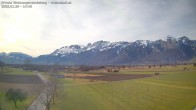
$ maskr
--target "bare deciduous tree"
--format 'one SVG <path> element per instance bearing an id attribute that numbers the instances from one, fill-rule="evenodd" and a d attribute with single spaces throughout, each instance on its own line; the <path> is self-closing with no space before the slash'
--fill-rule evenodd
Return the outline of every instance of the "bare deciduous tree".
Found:
<path id="1" fill-rule="evenodd" d="M 50 100 L 53 94 L 53 90 L 50 82 L 49 81 L 46 85 L 45 89 L 43 91 L 38 100 L 40 101 L 40 103 L 44 104 L 46 106 L 46 110 L 50 110 Z"/>
<path id="2" fill-rule="evenodd" d="M 22 92 L 20 89 L 15 89 L 17 90 L 13 89 L 10 89 L 6 92 L 6 96 L 9 101 L 13 101 L 16 108 L 17 106 L 17 101 L 20 101 L 21 102 L 26 99 L 27 95 L 27 94 Z"/>

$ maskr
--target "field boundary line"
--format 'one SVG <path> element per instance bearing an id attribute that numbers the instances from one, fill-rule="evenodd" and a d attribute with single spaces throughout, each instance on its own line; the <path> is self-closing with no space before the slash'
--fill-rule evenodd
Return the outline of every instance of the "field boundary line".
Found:
<path id="1" fill-rule="evenodd" d="M 193 69 L 189 70 L 148 70 L 150 71 L 146 70 L 133 70 L 127 72 L 185 72 L 196 71 L 196 69 Z"/>
<path id="2" fill-rule="evenodd" d="M 93 82 L 95 83 L 79 83 L 67 84 L 63 84 L 63 86 L 71 86 L 74 85 L 72 86 L 82 85 L 86 85 L 99 84 L 110 83 L 108 82 L 95 82 L 97 83 Z"/>
<path id="3" fill-rule="evenodd" d="M 142 83 L 155 85 L 159 86 L 172 87 L 173 88 L 186 89 L 196 90 L 196 88 L 192 87 L 178 86 L 174 85 L 170 85 L 166 84 L 156 83 L 145 81 L 134 81 L 137 82 Z"/>
<path id="4" fill-rule="evenodd" d="M 105 81 L 95 82 L 91 83 L 93 82 L 84 83 L 80 83 L 66 84 L 62 84 L 62 86 L 66 86 L 66 85 L 68 86 L 71 85 L 69 86 L 74 85 L 72 86 L 76 85 L 74 86 L 81 85 L 88 85 L 97 84 L 101 84 L 114 83 L 124 82 L 127 81 L 139 79 L 143 79 L 141 78 L 138 78 L 134 79 L 129 79 L 125 80 L 113 81 Z"/>

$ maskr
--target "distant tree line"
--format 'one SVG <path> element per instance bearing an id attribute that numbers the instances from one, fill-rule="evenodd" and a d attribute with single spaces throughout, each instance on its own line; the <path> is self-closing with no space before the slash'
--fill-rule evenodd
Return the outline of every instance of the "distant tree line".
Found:
<path id="1" fill-rule="evenodd" d="M 187 63 L 171 64 L 152 64 L 146 65 L 148 64 L 140 65 L 110 65 L 101 66 L 97 65 L 93 66 L 86 65 L 70 66 L 64 65 L 60 65 L 57 63 L 56 63 L 52 65 L 43 65 L 35 64 L 31 64 L 30 61 L 26 60 L 25 62 L 27 63 L 23 64 L 7 64 L 7 66 L 10 66 L 16 68 L 20 68 L 25 70 L 34 71 L 47 72 L 51 72 L 55 70 L 56 71 L 65 71 L 63 70 L 70 71 L 89 71 L 93 70 L 106 69 L 106 70 L 111 71 L 110 69 L 112 69 L 112 72 L 115 68 L 115 72 L 120 71 L 118 70 L 126 68 L 141 67 L 146 67 L 150 68 L 157 67 L 161 67 L 159 68 L 166 66 L 173 66 L 175 67 L 177 65 L 186 65 L 193 64 L 193 66 L 196 66 L 196 63 Z M 6 64 L 4 63 L 0 63 L 0 65 L 4 66 Z M 110 68 L 109 70 L 107 69 Z"/>
<path id="2" fill-rule="evenodd" d="M 3 67 L 7 65 L 2 61 L 0 59 L 0 67 Z"/>
<path id="3" fill-rule="evenodd" d="M 6 63 L 5 63 L 2 61 L 0 61 L 0 73 L 6 73 L 12 71 L 7 67 Z"/>
<path id="4" fill-rule="evenodd" d="M 54 65 L 43 65 L 31 64 L 25 65 L 27 64 L 9 64 L 9 66 L 16 68 L 20 68 L 25 70 L 34 71 L 47 72 L 49 72 L 53 69 Z M 58 69 L 60 69 L 59 67 Z"/>

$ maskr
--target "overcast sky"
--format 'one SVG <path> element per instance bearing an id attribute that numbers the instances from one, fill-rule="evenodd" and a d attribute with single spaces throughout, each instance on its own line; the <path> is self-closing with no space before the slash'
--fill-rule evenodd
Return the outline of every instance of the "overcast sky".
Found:
<path id="1" fill-rule="evenodd" d="M 182 36 L 186 36 L 192 39 L 196 39 L 196 0 L 69 0 L 73 3 L 70 5 L 33 5 L 33 9 L 6 9 L 0 8 L 0 52 L 23 52 L 29 54 L 33 56 L 37 56 L 43 54 L 48 54 L 60 47 L 69 45 L 74 44 L 81 44 L 85 45 L 90 42 L 92 43 L 99 40 L 105 40 L 113 42 L 118 41 L 152 40 L 163 39 L 168 35 L 173 36 L 177 38 Z"/>

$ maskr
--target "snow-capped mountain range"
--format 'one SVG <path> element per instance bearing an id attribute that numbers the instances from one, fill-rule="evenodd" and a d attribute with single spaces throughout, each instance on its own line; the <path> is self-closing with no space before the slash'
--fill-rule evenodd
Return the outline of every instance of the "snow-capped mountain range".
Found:
<path id="1" fill-rule="evenodd" d="M 52 53 L 49 55 L 59 56 L 57 55 L 62 55 L 62 57 L 66 55 L 67 54 L 79 54 L 83 52 L 92 51 L 108 51 L 106 50 L 112 49 L 118 47 L 124 48 L 130 44 L 129 42 L 112 42 L 112 43 L 108 41 L 98 41 L 92 44 L 90 43 L 85 46 L 83 45 L 73 45 L 62 47 L 61 48 L 56 50 Z"/>
<path id="2" fill-rule="evenodd" d="M 29 55 L 25 54 L 21 52 L 12 52 L 8 53 L 2 52 L 0 54 L 0 60 L 5 62 L 9 64 L 16 64 L 14 63 L 20 64 L 25 63 L 23 62 L 27 59 L 31 59 L 34 58 Z"/>
<path id="3" fill-rule="evenodd" d="M 174 38 L 170 36 L 169 36 L 165 38 L 167 39 L 161 40 L 152 41 L 146 40 L 138 40 L 134 42 L 115 42 L 103 41 L 99 41 L 85 45 L 75 45 L 65 46 L 55 50 L 55 51 L 50 54 L 44 55 L 40 55 L 40 56 L 36 58 L 32 58 L 28 58 L 32 60 L 32 63 L 43 64 L 52 64 L 56 63 L 68 65 L 95 65 L 128 64 L 152 64 L 175 63 L 187 61 L 195 57 L 196 57 L 196 40 L 191 40 L 187 37 Z M 0 59 L 1 61 L 3 55 L 1 53 L 0 55 Z"/>

